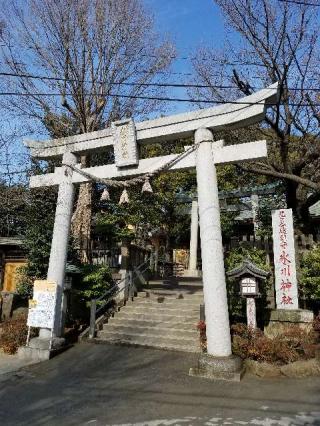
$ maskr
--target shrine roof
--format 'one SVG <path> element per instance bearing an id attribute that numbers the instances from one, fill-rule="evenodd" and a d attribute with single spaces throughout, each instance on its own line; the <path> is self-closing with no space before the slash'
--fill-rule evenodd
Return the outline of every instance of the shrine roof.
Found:
<path id="1" fill-rule="evenodd" d="M 239 278 L 246 275 L 254 276 L 254 277 L 265 280 L 268 276 L 269 272 L 266 271 L 261 269 L 256 265 L 252 262 L 250 260 L 246 259 L 247 260 L 244 260 L 242 264 L 226 273 L 229 278 Z"/>
<path id="2" fill-rule="evenodd" d="M 219 199 L 230 198 L 243 198 L 248 197 L 251 195 L 257 195 L 274 194 L 276 189 L 281 184 L 278 182 L 274 183 L 264 185 L 245 187 L 232 190 L 228 191 L 219 191 Z"/>
<path id="3" fill-rule="evenodd" d="M 77 266 L 71 263 L 67 262 L 66 267 L 66 271 L 65 269 L 66 274 L 80 274 L 82 273 L 81 269 Z"/>
<path id="4" fill-rule="evenodd" d="M 234 220 L 239 222 L 252 221 L 253 219 L 253 215 L 252 211 L 246 210 L 241 210 L 238 215 L 234 218 Z"/>
<path id="5" fill-rule="evenodd" d="M 227 191 L 219 191 L 219 199 L 238 198 L 244 198 L 249 197 L 252 195 L 259 195 L 274 194 L 276 190 L 280 185 L 279 181 L 274 183 L 269 184 L 254 186 L 246 187 L 242 187 L 235 189 Z M 193 199 L 197 199 L 197 193 L 191 194 L 183 193 L 183 192 L 176 195 L 177 201 L 180 203 L 191 203 Z M 320 200 L 319 202 L 319 216 L 320 214 Z"/>
<path id="6" fill-rule="evenodd" d="M 0 237 L 0 245 L 20 246 L 22 246 L 24 242 L 24 239 L 19 237 Z"/>
<path id="7" fill-rule="evenodd" d="M 320 201 L 317 201 L 316 203 L 309 207 L 309 212 L 311 216 L 311 217 L 315 218 L 319 218 L 320 216 Z"/>

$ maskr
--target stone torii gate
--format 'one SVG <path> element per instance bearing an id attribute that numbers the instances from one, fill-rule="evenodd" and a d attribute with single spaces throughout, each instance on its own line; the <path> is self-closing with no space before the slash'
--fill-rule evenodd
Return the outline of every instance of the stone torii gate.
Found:
<path id="1" fill-rule="evenodd" d="M 207 331 L 207 349 L 210 357 L 230 357 L 232 353 L 229 324 L 219 206 L 216 165 L 244 161 L 266 158 L 267 154 L 266 141 L 261 141 L 225 146 L 223 141 L 214 141 L 214 131 L 241 128 L 260 121 L 264 118 L 268 104 L 276 101 L 279 87 L 275 84 L 232 103 L 201 110 L 135 123 L 130 119 L 113 123 L 111 127 L 104 130 L 44 142 L 26 141 L 25 145 L 30 149 L 32 157 L 43 159 L 62 157 L 62 167 L 57 167 L 53 173 L 30 177 L 30 188 L 59 185 L 58 197 L 47 279 L 57 283 L 58 289 L 54 335 L 59 338 L 62 334 L 62 320 L 61 310 L 68 242 L 72 212 L 75 185 L 90 180 L 75 170 L 81 167 L 77 162 L 77 157 L 85 153 L 99 150 L 113 145 L 115 152 L 115 164 L 85 168 L 81 170 L 97 178 L 123 178 L 142 174 L 151 173 L 175 158 L 176 154 L 139 160 L 137 144 L 152 143 L 193 136 L 197 149 L 184 157 L 172 166 L 171 170 L 196 168 L 197 176 L 204 296 Z M 49 330 L 42 329 L 39 338 L 49 339 Z"/>

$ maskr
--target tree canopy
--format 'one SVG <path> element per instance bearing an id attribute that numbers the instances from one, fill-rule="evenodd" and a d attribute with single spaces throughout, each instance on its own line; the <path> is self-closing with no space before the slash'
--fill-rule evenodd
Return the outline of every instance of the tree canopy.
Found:
<path id="1" fill-rule="evenodd" d="M 166 80 L 166 72 L 173 58 L 174 48 L 172 44 L 154 30 L 153 19 L 141 0 L 29 0 L 25 2 L 4 0 L 0 18 L 5 25 L 1 34 L 1 57 L 6 75 L 3 85 L 9 90 L 19 95 L 9 96 L 4 100 L 4 107 L 10 110 L 16 115 L 31 119 L 54 138 L 99 130 L 116 120 L 133 115 L 143 117 L 159 109 L 162 105 L 150 97 L 165 91 L 162 87 L 150 87 L 148 83 Z M 90 184 L 82 184 L 79 191 L 76 211 L 73 217 L 72 229 L 73 235 L 85 257 L 90 257 L 89 249 L 92 200 L 92 188 Z M 91 163 L 89 156 L 82 156 L 81 161 L 83 165 Z"/>
<path id="2" fill-rule="evenodd" d="M 244 94 L 248 95 L 259 87 L 265 87 L 274 82 L 279 81 L 280 97 L 279 102 L 268 110 L 264 125 L 253 127 L 251 132 L 247 130 L 232 133 L 233 141 L 243 141 L 251 137 L 267 138 L 269 149 L 268 160 L 247 165 L 238 165 L 244 170 L 282 180 L 284 184 L 288 207 L 292 207 L 299 216 L 304 214 L 309 204 L 320 197 L 320 126 L 320 112 L 317 88 L 319 84 L 319 33 L 318 29 L 319 9 L 308 4 L 295 4 L 287 1 L 279 2 L 275 0 L 233 0 L 226 2 L 222 0 L 216 0 L 225 18 L 227 27 L 231 30 L 224 49 L 219 51 L 206 48 L 200 49 L 195 58 L 193 64 L 197 81 L 208 87 L 196 89 L 198 97 L 209 100 L 225 101 L 234 99 Z M 240 36 L 235 41 L 234 33 Z"/>
<path id="3" fill-rule="evenodd" d="M 165 73 L 172 60 L 174 49 L 172 44 L 157 35 L 153 28 L 153 20 L 140 0 L 56 0 L 29 0 L 22 2 L 4 0 L 1 15 L 4 26 L 1 36 L 1 52 L 4 68 L 8 73 L 4 86 L 14 89 L 22 96 L 8 98 L 6 102 L 18 113 L 40 120 L 53 137 L 57 137 L 93 131 L 101 128 L 111 121 L 133 114 L 139 115 L 148 114 L 158 106 L 153 101 L 138 98 L 155 92 L 146 83 L 165 79 Z"/>

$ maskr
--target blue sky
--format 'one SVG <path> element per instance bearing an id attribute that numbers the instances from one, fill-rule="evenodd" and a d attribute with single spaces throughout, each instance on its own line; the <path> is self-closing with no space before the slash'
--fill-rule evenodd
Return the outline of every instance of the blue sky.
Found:
<path id="1" fill-rule="evenodd" d="M 151 10 L 154 15 L 156 27 L 159 31 L 170 34 L 177 47 L 181 52 L 190 51 L 203 42 L 207 44 L 220 44 L 224 34 L 224 27 L 222 18 L 219 10 L 212 0 L 144 0 L 147 7 Z"/>
<path id="2" fill-rule="evenodd" d="M 199 45 L 221 48 L 225 37 L 225 30 L 223 18 L 218 8 L 212 0 L 144 0 L 144 3 L 154 16 L 156 29 L 159 33 L 167 34 L 176 46 L 178 57 L 192 56 Z M 173 65 L 173 71 L 179 73 L 186 73 L 191 72 L 190 62 L 183 59 L 177 59 Z M 172 103 L 170 106 L 170 113 L 185 111 L 191 109 L 190 104 L 184 103 Z M 182 89 L 170 90 L 170 96 L 177 97 L 189 97 Z M 171 80 L 180 83 L 186 82 L 189 76 L 177 75 L 173 75 Z"/>

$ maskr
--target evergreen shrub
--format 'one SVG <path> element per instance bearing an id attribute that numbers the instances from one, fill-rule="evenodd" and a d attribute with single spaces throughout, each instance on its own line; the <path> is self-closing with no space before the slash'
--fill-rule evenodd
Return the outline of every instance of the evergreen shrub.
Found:
<path id="1" fill-rule="evenodd" d="M 316 301 L 320 302 L 320 245 L 317 245 L 312 249 L 305 253 L 302 257 L 300 265 L 301 267 L 301 272 L 299 281 L 299 285 L 300 295 L 307 300 L 308 305 L 312 305 Z"/>
<path id="2" fill-rule="evenodd" d="M 90 264 L 82 266 L 82 279 L 80 280 L 80 284 L 78 288 L 79 293 L 88 306 L 89 306 L 91 300 L 96 299 L 100 297 L 109 289 L 114 285 L 110 268 L 106 265 L 93 265 Z"/>
<path id="3" fill-rule="evenodd" d="M 33 292 L 33 285 L 34 281 L 36 278 L 29 275 L 29 271 L 28 266 L 22 266 L 17 269 L 17 280 L 16 291 L 19 296 L 23 299 L 27 299 L 32 298 Z"/>

